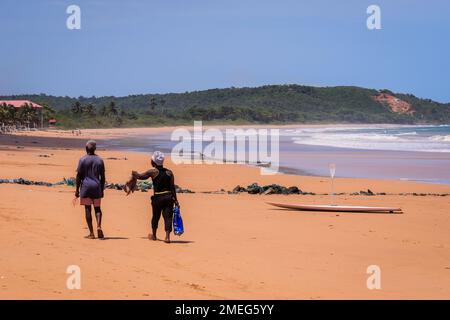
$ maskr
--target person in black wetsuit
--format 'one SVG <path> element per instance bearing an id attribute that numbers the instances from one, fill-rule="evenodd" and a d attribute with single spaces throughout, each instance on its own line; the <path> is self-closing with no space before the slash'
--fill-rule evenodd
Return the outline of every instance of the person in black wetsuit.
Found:
<path id="1" fill-rule="evenodd" d="M 174 176 L 171 170 L 163 167 L 164 159 L 164 154 L 159 151 L 155 151 L 152 156 L 151 160 L 152 168 L 142 174 L 132 170 L 131 179 L 126 183 L 125 190 L 127 195 L 135 190 L 137 180 L 144 180 L 151 178 L 153 182 L 154 195 L 151 197 L 152 211 L 153 213 L 151 222 L 152 232 L 148 237 L 152 240 L 157 240 L 156 234 L 161 214 L 163 215 L 166 235 L 165 240 L 166 243 L 170 243 L 170 233 L 172 232 L 173 214 L 173 209 L 174 205 L 179 206 L 175 189 Z"/>

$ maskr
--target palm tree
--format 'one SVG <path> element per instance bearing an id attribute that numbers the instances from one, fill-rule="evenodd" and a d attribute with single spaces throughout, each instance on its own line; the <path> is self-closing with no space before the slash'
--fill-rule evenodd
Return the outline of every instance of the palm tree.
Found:
<path id="1" fill-rule="evenodd" d="M 7 108 L 8 107 L 4 102 L 1 106 L 0 104 L 0 123 L 5 123 L 7 120 L 7 113 L 8 115 Z"/>
<path id="2" fill-rule="evenodd" d="M 72 113 L 76 114 L 80 114 L 84 111 L 83 110 L 81 103 L 78 101 L 77 101 L 72 105 L 71 109 Z"/>
<path id="3" fill-rule="evenodd" d="M 52 108 L 46 104 L 44 103 L 42 104 L 43 108 L 43 115 L 45 120 L 47 120 L 51 119 L 55 117 L 56 111 Z"/>
<path id="4" fill-rule="evenodd" d="M 108 115 L 116 115 L 118 114 L 118 110 L 116 106 L 114 101 L 111 101 L 109 105 Z"/>
<path id="5" fill-rule="evenodd" d="M 157 106 L 156 98 L 154 97 L 153 96 L 150 100 L 150 105 L 151 111 L 154 111 L 156 106 Z"/>
<path id="6" fill-rule="evenodd" d="M 103 116 L 106 116 L 108 112 L 107 110 L 107 106 L 103 105 L 100 109 L 99 114 Z"/>
<path id="7" fill-rule="evenodd" d="M 87 113 L 89 115 L 95 115 L 96 112 L 95 107 L 93 104 L 90 103 L 88 104 L 83 108 L 83 112 Z"/>
<path id="8" fill-rule="evenodd" d="M 0 104 L 0 133 L 4 131 L 4 126 L 9 122 L 8 115 L 8 109 L 7 111 L 8 106 L 6 104 L 2 104 L 1 106 Z"/>
<path id="9" fill-rule="evenodd" d="M 21 123 L 30 126 L 30 124 L 34 124 L 35 127 L 38 120 L 38 113 L 35 108 L 31 105 L 30 104 L 26 104 L 20 108 L 18 112 L 18 118 Z"/>
<path id="10" fill-rule="evenodd" d="M 5 105 L 6 111 L 6 122 L 10 125 L 14 125 L 18 122 L 19 118 L 18 115 L 17 108 L 11 105 Z"/>
<path id="11" fill-rule="evenodd" d="M 164 108 L 166 101 L 164 99 L 160 99 L 161 109 L 161 113 L 164 114 Z"/>

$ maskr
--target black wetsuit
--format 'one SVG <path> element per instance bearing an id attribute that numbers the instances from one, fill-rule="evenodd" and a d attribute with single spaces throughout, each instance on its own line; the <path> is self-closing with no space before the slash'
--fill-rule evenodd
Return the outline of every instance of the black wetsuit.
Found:
<path id="1" fill-rule="evenodd" d="M 156 177 L 152 178 L 154 191 L 154 194 L 151 198 L 152 207 L 153 215 L 151 225 L 152 223 L 152 229 L 156 230 L 162 213 L 164 219 L 165 225 L 165 232 L 172 232 L 173 214 L 173 208 L 176 197 L 173 173 L 169 170 L 162 167 L 158 167 L 159 174 Z"/>

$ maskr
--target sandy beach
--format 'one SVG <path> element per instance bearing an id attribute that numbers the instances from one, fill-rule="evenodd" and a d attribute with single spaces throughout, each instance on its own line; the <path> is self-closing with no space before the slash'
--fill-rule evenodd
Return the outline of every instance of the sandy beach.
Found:
<path id="1" fill-rule="evenodd" d="M 239 165 L 172 165 L 169 159 L 167 166 L 174 171 L 177 184 L 196 193 L 179 195 L 186 232 L 168 245 L 161 241 L 154 242 L 147 239 L 150 227 L 150 193 L 137 192 L 127 198 L 123 191 L 107 190 L 103 204 L 105 241 L 83 239 L 87 232 L 81 206 L 73 207 L 74 187 L 64 186 L 54 187 L 0 184 L 0 241 L 2 254 L 0 258 L 0 299 L 309 299 L 450 299 L 450 196 L 420 196 L 399 194 L 423 193 L 450 194 L 450 186 L 400 181 L 338 178 L 335 183 L 337 192 L 346 193 L 335 200 L 341 204 L 394 206 L 404 209 L 402 214 L 339 213 L 288 211 L 269 206 L 266 202 L 330 204 L 330 196 L 321 194 L 330 192 L 329 178 L 280 174 L 272 176 L 261 176 L 258 168 Z M 22 133 L 14 136 L 0 136 L 0 179 L 21 178 L 54 183 L 73 176 L 86 139 L 95 137 L 99 142 L 98 154 L 105 159 L 107 181 L 124 184 L 132 170 L 144 171 L 149 168 L 149 155 L 102 148 L 102 141 L 141 129 L 83 130 L 81 137 L 64 131 Z M 220 190 L 230 191 L 237 185 L 246 186 L 254 182 L 262 185 L 275 183 L 287 186 L 297 186 L 302 190 L 316 195 L 269 195 L 229 194 Z M 371 264 L 381 267 L 381 290 L 369 290 L 366 285 L 367 269 Z M 81 290 L 68 290 L 66 268 L 77 264 L 81 269 Z M 349 194 L 367 189 L 388 195 L 365 196 Z"/>

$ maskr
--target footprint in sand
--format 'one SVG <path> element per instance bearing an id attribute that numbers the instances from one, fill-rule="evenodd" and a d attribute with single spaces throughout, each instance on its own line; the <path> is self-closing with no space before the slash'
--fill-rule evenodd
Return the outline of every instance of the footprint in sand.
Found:
<path id="1" fill-rule="evenodd" d="M 196 290 L 203 291 L 204 291 L 205 287 L 204 286 L 200 286 L 199 284 L 192 283 L 187 285 Z"/>

